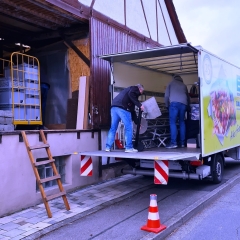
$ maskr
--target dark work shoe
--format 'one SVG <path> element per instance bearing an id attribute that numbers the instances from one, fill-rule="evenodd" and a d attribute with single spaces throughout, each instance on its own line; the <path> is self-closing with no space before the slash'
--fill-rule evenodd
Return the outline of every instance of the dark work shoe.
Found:
<path id="1" fill-rule="evenodd" d="M 185 146 L 186 145 L 182 144 L 178 147 L 183 148 L 185 148 Z"/>
<path id="2" fill-rule="evenodd" d="M 179 147 L 175 144 L 169 144 L 165 146 L 165 148 L 172 149 Z"/>

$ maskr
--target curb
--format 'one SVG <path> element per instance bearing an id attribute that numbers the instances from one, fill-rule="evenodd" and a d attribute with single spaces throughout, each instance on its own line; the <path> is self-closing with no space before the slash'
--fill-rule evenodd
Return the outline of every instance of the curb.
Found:
<path id="1" fill-rule="evenodd" d="M 164 231 L 157 234 L 151 233 L 150 233 L 142 238 L 140 239 L 142 240 L 163 239 L 167 237 L 178 228 L 184 224 L 199 212 L 203 210 L 212 203 L 219 198 L 222 194 L 226 192 L 238 183 L 240 182 L 240 174 L 237 174 L 237 175 L 209 193 L 205 196 L 200 199 L 193 204 L 176 215 L 176 216 L 172 218 L 163 224 L 167 226 L 167 227 Z"/>

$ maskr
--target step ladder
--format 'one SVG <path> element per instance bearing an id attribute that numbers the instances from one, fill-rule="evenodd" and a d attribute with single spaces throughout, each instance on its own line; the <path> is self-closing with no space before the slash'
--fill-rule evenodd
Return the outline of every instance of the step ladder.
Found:
<path id="1" fill-rule="evenodd" d="M 66 196 L 66 192 L 64 190 L 63 185 L 62 187 L 61 177 L 57 170 L 55 163 L 55 161 L 52 156 L 50 149 L 50 145 L 48 144 L 44 134 L 43 130 L 40 130 L 40 134 L 43 144 L 36 145 L 34 146 L 29 146 L 29 144 L 25 131 L 21 131 L 22 136 L 32 165 L 33 169 L 42 197 L 47 213 L 48 217 L 51 219 L 52 215 L 48 202 L 49 201 L 56 198 L 61 196 L 64 202 L 65 206 L 67 210 L 71 210 Z M 50 196 L 46 196 L 43 185 L 43 183 L 51 181 L 56 179 L 60 192 L 58 193 Z M 40 178 L 37 167 L 41 165 L 47 165 L 45 164 L 50 164 L 53 170 L 53 176 L 42 179 Z M 45 148 L 48 156 L 48 160 L 37 162 L 35 160 L 33 155 L 32 150 L 41 149 Z"/>

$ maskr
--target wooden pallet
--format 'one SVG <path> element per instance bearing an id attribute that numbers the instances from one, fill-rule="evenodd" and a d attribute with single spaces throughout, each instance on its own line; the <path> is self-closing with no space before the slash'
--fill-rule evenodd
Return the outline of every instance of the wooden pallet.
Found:
<path id="1" fill-rule="evenodd" d="M 39 188 L 47 213 L 48 217 L 51 219 L 52 215 L 48 202 L 49 201 L 56 198 L 61 196 L 64 202 L 65 206 L 67 210 L 70 210 L 70 207 L 63 186 L 62 187 L 61 177 L 58 172 L 55 163 L 55 161 L 52 156 L 50 149 L 50 145 L 48 144 L 44 134 L 43 130 L 40 130 L 40 134 L 43 144 L 36 145 L 34 146 L 30 146 L 26 135 L 25 131 L 21 131 L 22 136 L 28 153 L 29 157 Z M 60 191 L 59 192 L 55 194 L 50 196 L 46 196 L 43 185 L 43 183 L 51 181 L 56 179 L 58 187 Z M 45 165 L 49 163 L 53 170 L 53 176 L 47 178 L 41 179 L 39 175 L 37 167 L 41 165 Z M 33 155 L 32 150 L 41 149 L 45 148 L 48 156 L 48 160 L 43 161 L 39 162 L 36 162 Z"/>

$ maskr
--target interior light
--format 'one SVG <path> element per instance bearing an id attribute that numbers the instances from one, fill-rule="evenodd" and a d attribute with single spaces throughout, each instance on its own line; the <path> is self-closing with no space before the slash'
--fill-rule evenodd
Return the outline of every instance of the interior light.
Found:
<path id="1" fill-rule="evenodd" d="M 32 48 L 30 46 L 23 44 L 19 43 L 15 43 L 15 45 L 21 46 L 22 44 L 22 47 L 28 48 Z"/>

